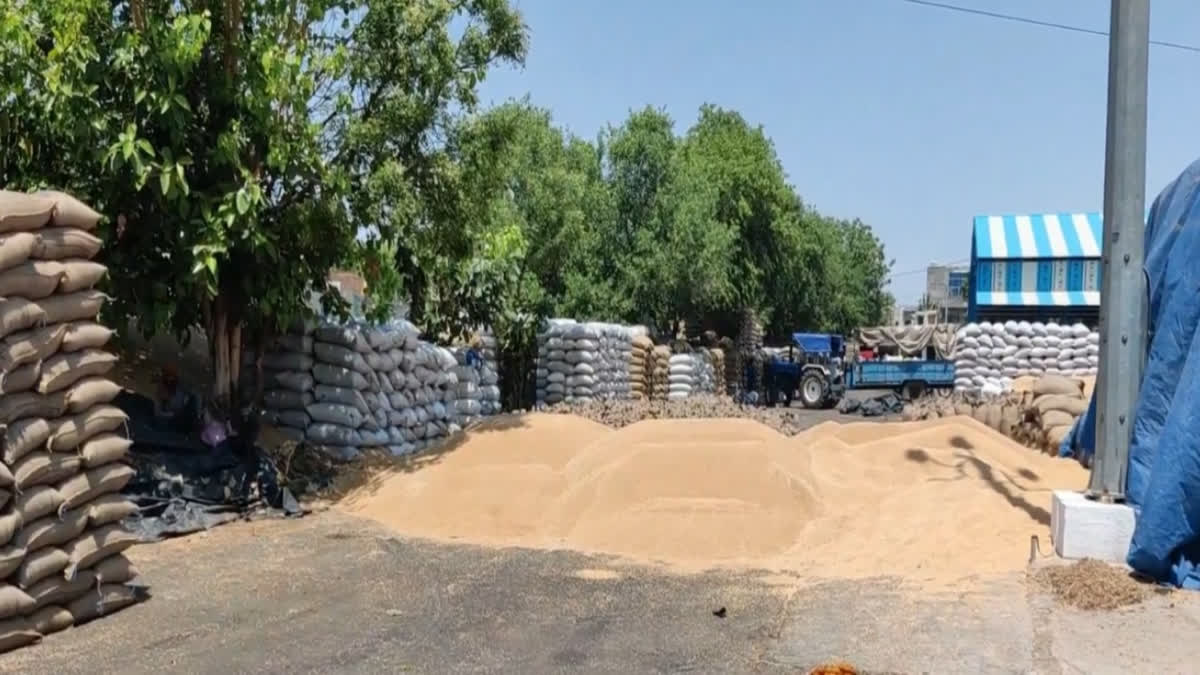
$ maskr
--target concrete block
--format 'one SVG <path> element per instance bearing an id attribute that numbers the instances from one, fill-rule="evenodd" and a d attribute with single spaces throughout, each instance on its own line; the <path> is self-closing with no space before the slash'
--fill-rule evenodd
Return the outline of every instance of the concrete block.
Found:
<path id="1" fill-rule="evenodd" d="M 1051 521 L 1051 535 L 1056 554 L 1065 559 L 1077 559 L 1090 558 L 1108 562 L 1124 564 L 1128 553 L 1135 523 L 1134 511 L 1129 505 L 1104 503 L 1088 499 L 1081 491 L 1055 490 L 1052 496 Z"/>

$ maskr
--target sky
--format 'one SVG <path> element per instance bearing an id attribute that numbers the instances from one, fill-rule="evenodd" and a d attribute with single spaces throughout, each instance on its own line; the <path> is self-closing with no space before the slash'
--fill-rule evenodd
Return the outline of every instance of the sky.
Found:
<path id="1" fill-rule="evenodd" d="M 923 292 L 927 264 L 966 262 L 970 255 L 970 219 L 979 214 L 1092 211 L 1102 210 L 1108 45 L 1107 38 L 925 7 L 894 0 L 515 0 L 531 32 L 530 52 L 523 68 L 497 68 L 481 86 L 482 101 L 492 104 L 529 95 L 533 103 L 551 110 L 558 124 L 587 139 L 647 104 L 667 109 L 681 133 L 693 123 L 703 102 L 735 109 L 772 138 L 789 180 L 807 203 L 832 216 L 860 218 L 875 229 L 895 263 L 890 289 L 901 304 L 915 303 Z M 1146 204 L 1200 154 L 1200 53 L 1151 46 L 1150 57 Z M 956 5 L 1107 32 L 1109 0 L 945 0 Z M 1200 4 L 1192 0 L 1153 0 L 1150 38 L 1200 46 Z"/>

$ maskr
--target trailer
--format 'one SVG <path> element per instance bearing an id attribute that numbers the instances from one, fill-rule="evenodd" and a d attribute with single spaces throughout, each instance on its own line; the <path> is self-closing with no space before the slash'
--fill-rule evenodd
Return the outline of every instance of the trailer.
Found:
<path id="1" fill-rule="evenodd" d="M 918 398 L 928 391 L 950 389 L 954 387 L 955 371 L 954 362 L 947 360 L 871 360 L 852 362 L 845 370 L 844 377 L 847 389 L 865 390 L 870 389 L 889 389 L 897 391 L 903 398 L 911 400 Z"/>

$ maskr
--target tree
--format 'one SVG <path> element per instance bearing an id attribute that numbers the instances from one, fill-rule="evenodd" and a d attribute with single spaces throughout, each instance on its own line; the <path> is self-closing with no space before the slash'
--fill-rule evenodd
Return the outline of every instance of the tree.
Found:
<path id="1" fill-rule="evenodd" d="M 330 267 L 348 262 L 360 252 L 356 237 L 363 226 L 373 233 L 365 253 L 379 287 L 396 289 L 401 282 L 418 299 L 426 281 L 423 262 L 459 255 L 472 235 L 461 226 L 472 206 L 448 131 L 458 111 L 475 107 L 475 87 L 495 60 L 521 60 L 527 39 L 519 15 L 503 0 L 317 0 L 301 3 L 266 0 L 135 0 L 115 7 L 107 0 L 66 0 L 52 3 L 11 2 L 0 24 L 0 116 L 9 145 L 22 151 L 5 153 L 0 179 L 14 187 L 59 186 L 81 195 L 110 217 L 108 259 L 119 315 L 137 315 L 147 331 L 204 325 L 213 350 L 215 398 L 228 405 L 236 393 L 243 329 L 263 335 L 304 313 L 307 291 L 316 290 L 330 309 L 342 310 L 324 282 Z M 400 268 L 379 264 L 378 252 L 390 246 Z"/>

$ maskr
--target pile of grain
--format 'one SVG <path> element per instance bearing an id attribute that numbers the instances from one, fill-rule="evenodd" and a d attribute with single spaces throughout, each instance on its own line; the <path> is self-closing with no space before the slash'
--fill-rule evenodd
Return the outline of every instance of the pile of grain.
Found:
<path id="1" fill-rule="evenodd" d="M 117 358 L 103 349 L 114 332 L 95 322 L 105 296 L 92 288 L 106 274 L 105 266 L 92 262 L 102 243 L 92 232 L 101 216 L 78 200 L 60 193 L 25 194 L 0 191 L 0 395 L 0 432 L 3 436 L 0 486 L 0 653 L 36 641 L 47 635 L 129 606 L 141 598 L 137 590 L 127 585 L 138 573 L 122 552 L 138 540 L 119 523 L 137 508 L 118 493 L 135 473 L 124 461 L 131 442 L 120 435 L 126 421 L 124 413 L 110 404 L 121 388 L 106 378 Z"/>
<path id="2" fill-rule="evenodd" d="M 803 412 L 794 409 L 745 406 L 735 402 L 727 396 L 693 395 L 679 400 L 658 399 L 649 401 L 616 400 L 598 401 L 579 401 L 551 406 L 545 409 L 550 413 L 574 415 L 598 422 L 613 428 L 621 428 L 649 419 L 747 419 L 756 421 L 786 436 L 794 435 L 807 427 L 808 423 Z"/>
<path id="3" fill-rule="evenodd" d="M 1053 565 L 1038 570 L 1034 577 L 1063 604 L 1083 610 L 1109 610 L 1140 603 L 1149 596 L 1151 586 L 1133 578 L 1126 568 L 1112 565 L 1096 560 L 1085 559 L 1069 565 Z"/>
<path id="4" fill-rule="evenodd" d="M 820 425 L 790 439 L 750 420 L 709 419 L 644 421 L 615 431 L 573 416 L 534 415 L 497 417 L 486 430 L 465 432 L 452 450 L 421 470 L 394 470 L 347 497 L 342 505 L 412 535 L 496 544 L 615 553 L 634 560 L 659 561 L 687 570 L 723 566 L 783 569 L 827 577 L 894 575 L 920 582 L 951 583 L 976 575 L 1023 570 L 1030 534 L 1048 536 L 1047 504 L 1051 488 L 1083 487 L 1087 473 L 1075 463 L 1035 455 L 969 417 L 911 423 Z"/>

